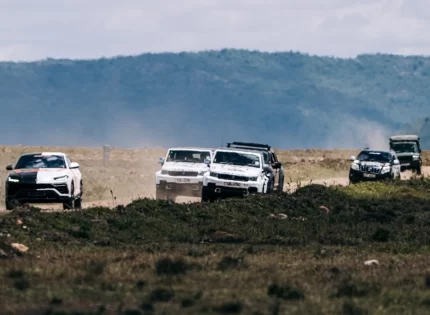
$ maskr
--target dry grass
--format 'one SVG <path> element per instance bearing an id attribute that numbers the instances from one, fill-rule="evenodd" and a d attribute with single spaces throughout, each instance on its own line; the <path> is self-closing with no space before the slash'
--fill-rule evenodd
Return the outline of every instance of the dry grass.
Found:
<path id="1" fill-rule="evenodd" d="M 40 253 L 45 259 L 33 258 L 6 264 L 1 271 L 0 298 L 7 303 L 3 311 L 14 312 L 36 310 L 43 314 L 46 309 L 61 310 L 95 312 L 103 306 L 106 314 L 146 314 L 145 310 L 152 309 L 155 314 L 365 314 L 371 310 L 373 314 L 423 314 L 427 311 L 430 297 L 427 284 L 428 260 L 425 253 L 401 254 L 387 253 L 384 246 L 349 248 L 319 247 L 293 248 L 207 245 L 195 246 L 165 244 L 155 251 L 150 248 L 122 250 L 88 249 L 79 255 L 72 249 L 59 250 L 47 249 Z M 172 274 L 157 272 L 157 266 L 166 258 L 181 261 L 185 267 Z M 377 258 L 381 265 L 376 267 L 364 265 L 364 261 Z M 122 313 L 117 311 L 122 306 Z"/>

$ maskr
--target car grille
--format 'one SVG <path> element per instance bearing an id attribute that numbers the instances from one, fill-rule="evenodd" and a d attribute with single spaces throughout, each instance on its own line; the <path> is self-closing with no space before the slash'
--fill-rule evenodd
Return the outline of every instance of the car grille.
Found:
<path id="1" fill-rule="evenodd" d="M 249 179 L 248 177 L 244 176 L 240 176 L 224 174 L 219 174 L 218 177 L 220 179 L 230 180 L 241 181 L 247 182 Z"/>
<path id="2" fill-rule="evenodd" d="M 51 184 L 36 184 L 16 183 L 8 183 L 8 194 L 12 196 L 12 195 L 16 195 L 18 193 L 21 195 L 27 195 L 32 192 L 36 191 L 39 189 L 56 189 L 59 193 L 63 194 L 67 194 L 68 192 L 68 188 L 66 184 L 59 184 L 55 185 Z"/>
<path id="3" fill-rule="evenodd" d="M 169 171 L 169 175 L 172 176 L 181 176 L 194 177 L 198 176 L 198 172 L 186 171 Z"/>
<path id="4" fill-rule="evenodd" d="M 360 167 L 360 171 L 363 172 L 367 173 L 371 173 L 375 174 L 380 173 L 381 169 L 381 167 L 372 166 L 366 165 L 361 165 Z"/>
<path id="5" fill-rule="evenodd" d="M 404 163 L 409 163 L 413 161 L 413 160 L 412 156 L 401 156 L 403 157 L 398 157 L 398 159 L 401 164 Z"/>

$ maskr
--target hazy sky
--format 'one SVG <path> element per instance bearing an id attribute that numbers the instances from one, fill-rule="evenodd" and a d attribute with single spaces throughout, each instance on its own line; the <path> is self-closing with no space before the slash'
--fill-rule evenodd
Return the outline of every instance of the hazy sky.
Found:
<path id="1" fill-rule="evenodd" d="M 0 60 L 31 60 L 47 58 L 93 58 L 167 51 L 190 51 L 227 48 L 242 48 L 269 51 L 300 51 L 312 54 L 351 57 L 361 53 L 386 52 L 384 53 L 430 55 L 430 0 L 150 0 L 0 0 Z"/>

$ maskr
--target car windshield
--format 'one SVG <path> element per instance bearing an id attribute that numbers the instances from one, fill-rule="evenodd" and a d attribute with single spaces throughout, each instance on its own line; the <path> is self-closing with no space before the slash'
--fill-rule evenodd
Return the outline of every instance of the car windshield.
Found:
<path id="1" fill-rule="evenodd" d="M 358 157 L 358 160 L 361 161 L 378 162 L 385 163 L 390 162 L 390 155 L 388 152 L 368 151 L 364 151 L 366 152 L 361 152 Z"/>
<path id="2" fill-rule="evenodd" d="M 56 155 L 25 155 L 20 157 L 14 169 L 42 168 L 66 168 L 65 160 L 64 157 Z"/>
<path id="3" fill-rule="evenodd" d="M 408 142 L 404 143 L 392 143 L 391 147 L 393 148 L 391 149 L 398 153 L 417 153 L 418 151 L 418 147 L 416 143 L 412 142 Z"/>
<path id="4" fill-rule="evenodd" d="M 253 167 L 260 168 L 260 159 L 258 155 L 249 153 L 239 152 L 234 152 L 218 151 L 215 155 L 213 163 L 218 164 L 224 164 L 242 166 L 249 166 Z"/>
<path id="5" fill-rule="evenodd" d="M 170 150 L 167 157 L 166 162 L 177 162 L 198 163 L 204 163 L 205 158 L 206 159 L 210 159 L 210 151 L 187 150 L 186 150 Z"/>

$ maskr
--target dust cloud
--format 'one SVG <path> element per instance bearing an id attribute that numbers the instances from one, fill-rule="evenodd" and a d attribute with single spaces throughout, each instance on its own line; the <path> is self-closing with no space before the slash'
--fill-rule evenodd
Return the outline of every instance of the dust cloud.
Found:
<path id="1" fill-rule="evenodd" d="M 325 148 L 336 149 L 358 149 L 367 147 L 376 150 L 389 150 L 389 138 L 392 132 L 392 130 L 376 122 L 364 119 L 349 119 L 331 127 L 324 145 Z"/>

